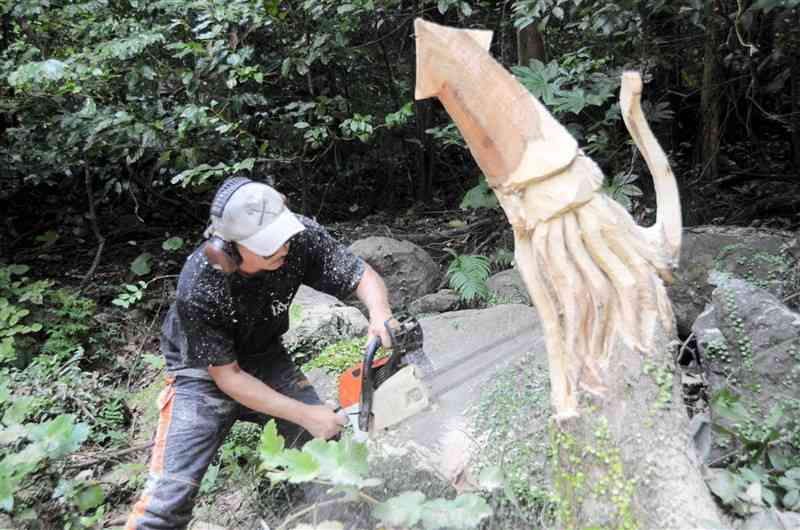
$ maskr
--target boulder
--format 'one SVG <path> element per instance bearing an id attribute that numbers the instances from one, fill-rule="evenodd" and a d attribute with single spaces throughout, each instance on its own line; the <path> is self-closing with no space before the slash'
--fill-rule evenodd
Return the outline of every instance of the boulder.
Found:
<path id="1" fill-rule="evenodd" d="M 723 226 L 703 226 L 684 229 L 680 265 L 675 274 L 675 280 L 668 290 L 675 312 L 679 332 L 683 337 L 688 336 L 691 326 L 709 300 L 714 287 L 708 281 L 709 271 L 716 270 L 730 272 L 779 297 L 784 297 L 791 294 L 792 282 L 796 280 L 798 260 L 796 256 L 797 240 L 791 233 L 761 229 Z"/>
<path id="2" fill-rule="evenodd" d="M 702 362 L 707 368 L 710 396 L 727 386 L 743 398 L 743 403 L 756 418 L 765 417 L 776 403 L 800 398 L 800 365 L 800 314 L 792 311 L 774 295 L 750 282 L 722 273 L 712 273 L 709 280 L 717 285 L 712 294 L 711 302 L 695 323 L 693 328 Z"/>
<path id="3" fill-rule="evenodd" d="M 428 294 L 412 302 L 408 307 L 409 313 L 416 315 L 423 314 L 442 313 L 459 309 L 462 303 L 461 298 L 458 293 L 451 289 L 444 289 L 434 293 Z"/>
<path id="4" fill-rule="evenodd" d="M 487 281 L 487 286 L 498 303 L 514 303 L 531 305 L 530 296 L 519 272 L 515 267 L 492 275 Z"/>
<path id="5" fill-rule="evenodd" d="M 350 247 L 351 251 L 362 258 L 382 276 L 388 288 L 391 307 L 396 310 L 407 308 L 412 301 L 432 292 L 436 289 L 440 282 L 441 272 L 437 264 L 424 249 L 408 241 L 400 241 L 385 237 L 369 237 L 354 242 Z"/>
<path id="6" fill-rule="evenodd" d="M 306 361 L 314 357 L 326 346 L 344 339 L 362 336 L 367 333 L 368 325 L 367 319 L 357 308 L 345 305 L 334 297 L 314 290 L 306 286 L 301 286 L 290 307 L 290 329 L 283 336 L 283 342 L 294 358 L 302 357 Z"/>
<path id="7" fill-rule="evenodd" d="M 754 514 L 739 524 L 734 526 L 739 530 L 794 530 L 800 528 L 800 514 L 792 512 L 784 512 L 774 509 L 770 509 Z"/>

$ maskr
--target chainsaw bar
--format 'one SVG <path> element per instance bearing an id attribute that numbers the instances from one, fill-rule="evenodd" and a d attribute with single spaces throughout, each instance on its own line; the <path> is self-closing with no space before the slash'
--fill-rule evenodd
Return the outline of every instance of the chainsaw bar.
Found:
<path id="1" fill-rule="evenodd" d="M 423 368 L 423 375 L 420 379 L 430 388 L 430 399 L 433 400 L 444 395 L 484 371 L 489 367 L 504 359 L 510 359 L 498 347 L 519 337 L 527 330 L 523 330 L 506 335 L 468 354 L 457 361 L 443 368 L 427 372 Z M 413 358 L 408 359 L 413 363 Z M 427 360 L 427 356 L 422 357 Z"/>

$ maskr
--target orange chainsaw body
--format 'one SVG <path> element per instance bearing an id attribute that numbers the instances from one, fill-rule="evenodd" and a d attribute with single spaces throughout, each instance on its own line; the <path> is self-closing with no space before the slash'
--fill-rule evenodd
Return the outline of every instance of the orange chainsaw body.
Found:
<path id="1" fill-rule="evenodd" d="M 361 362 L 346 371 L 340 376 L 339 383 L 339 407 L 346 408 L 352 405 L 360 402 L 361 397 L 363 366 L 363 362 Z M 390 357 L 385 357 L 372 363 L 373 369 L 377 368 L 386 364 L 390 359 Z"/>

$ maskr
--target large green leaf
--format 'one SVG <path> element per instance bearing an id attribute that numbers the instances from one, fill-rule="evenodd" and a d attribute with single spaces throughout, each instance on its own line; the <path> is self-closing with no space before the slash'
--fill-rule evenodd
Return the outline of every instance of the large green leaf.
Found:
<path id="1" fill-rule="evenodd" d="M 284 438 L 277 433 L 277 426 L 275 420 L 271 419 L 265 426 L 262 431 L 259 444 L 258 453 L 262 461 L 261 466 L 262 469 L 275 469 L 283 464 L 282 456 L 285 444 Z"/>
<path id="2" fill-rule="evenodd" d="M 379 504 L 374 508 L 373 513 L 374 517 L 391 526 L 396 527 L 412 527 L 421 519 L 423 504 L 426 499 L 425 495 L 417 490 L 410 492 L 404 492 L 399 495 Z"/>
<path id="3" fill-rule="evenodd" d="M 10 426 L 22 423 L 33 409 L 35 398 L 31 396 L 22 396 L 16 398 L 5 412 L 2 419 L 3 424 Z"/>
<path id="4" fill-rule="evenodd" d="M 422 519 L 424 527 L 429 530 L 436 530 L 442 528 L 465 529 L 477 528 L 481 521 L 492 515 L 492 510 L 483 498 L 474 494 L 463 494 L 451 500 L 438 499 L 426 502 L 423 506 Z"/>
<path id="5" fill-rule="evenodd" d="M 736 480 L 731 472 L 724 470 L 715 470 L 711 476 L 705 480 L 711 490 L 724 504 L 729 505 L 733 503 L 738 497 L 744 491 Z"/>
<path id="6" fill-rule="evenodd" d="M 61 415 L 53 420 L 31 427 L 29 435 L 30 439 L 38 443 L 50 458 L 59 458 L 77 450 L 88 437 L 90 430 L 86 424 L 76 423 L 74 415 Z"/>
<path id="7" fill-rule="evenodd" d="M 81 512 L 84 512 L 99 506 L 105 502 L 105 494 L 102 488 L 98 485 L 93 485 L 81 489 L 76 495 L 74 500 L 76 505 Z"/>
<path id="8" fill-rule="evenodd" d="M 338 441 L 326 441 L 319 439 L 312 440 L 303 447 L 303 451 L 311 455 L 319 464 L 320 477 L 339 485 L 361 485 L 368 470 L 366 445 L 355 441 L 349 435 L 345 435 Z"/>
<path id="9" fill-rule="evenodd" d="M 308 453 L 302 452 L 296 449 L 289 449 L 284 452 L 284 464 L 286 468 L 287 480 L 292 483 L 301 483 L 310 481 L 316 478 L 320 472 L 320 466 L 313 456 Z"/>

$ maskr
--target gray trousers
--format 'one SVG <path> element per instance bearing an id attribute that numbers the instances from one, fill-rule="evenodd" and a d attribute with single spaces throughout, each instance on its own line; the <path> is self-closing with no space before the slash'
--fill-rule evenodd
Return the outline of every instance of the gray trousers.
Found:
<path id="1" fill-rule="evenodd" d="M 160 412 L 159 422 L 151 457 L 148 479 L 140 498 L 133 508 L 125 530 L 183 529 L 189 524 L 200 483 L 208 467 L 236 420 L 255 422 L 262 425 L 268 421 L 269 417 L 245 407 L 224 394 L 212 380 L 183 376 L 167 377 L 167 386 L 160 394 L 157 402 Z M 276 391 L 307 404 L 321 404 L 315 389 L 288 357 L 282 355 L 269 360 L 264 370 L 245 370 L 257 377 Z M 276 418 L 279 433 L 286 439 L 287 446 L 300 446 L 313 437 L 299 426 Z"/>

